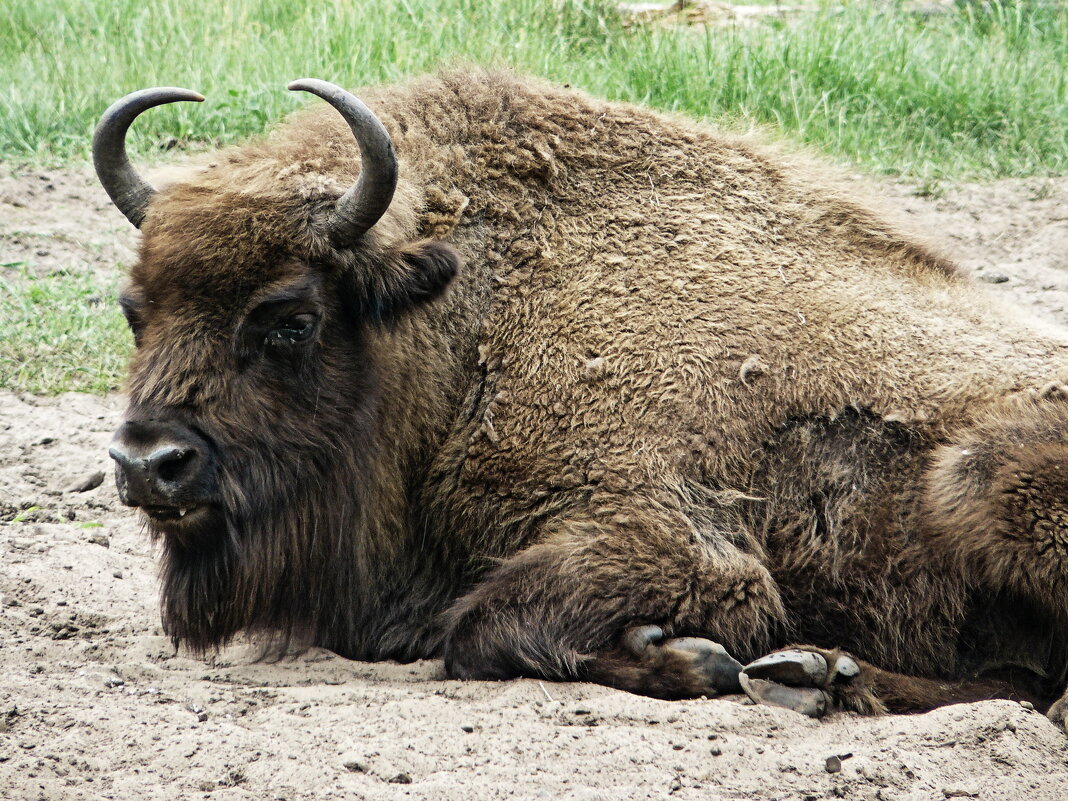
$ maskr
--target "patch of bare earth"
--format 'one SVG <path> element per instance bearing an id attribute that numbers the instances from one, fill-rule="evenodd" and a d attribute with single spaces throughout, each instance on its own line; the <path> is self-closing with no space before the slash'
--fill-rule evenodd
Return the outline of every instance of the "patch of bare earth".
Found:
<path id="1" fill-rule="evenodd" d="M 955 706 L 918 716 L 868 719 L 841 713 L 816 722 L 784 710 L 746 705 L 735 700 L 657 701 L 586 684 L 444 681 L 440 663 L 364 664 L 316 651 L 289 662 L 262 665 L 240 646 L 205 661 L 174 651 L 159 627 L 153 549 L 135 517 L 117 502 L 105 448 L 121 414 L 121 399 L 74 395 L 46 398 L 0 394 L 0 688 L 0 799 L 361 799 L 792 799 L 1020 799 L 1052 801 L 1068 798 L 1068 739 L 1039 714 L 1005 700 Z M 1063 325 L 1068 322 L 1068 180 L 965 185 L 937 199 L 915 197 L 908 185 L 865 185 L 938 238 L 987 288 Z M 30 269 L 45 272 L 79 265 L 104 272 L 129 261 L 136 234 L 110 206 L 86 170 L 0 173 L 0 263 L 27 262 Z M 828 757 L 840 757 L 840 770 L 828 770 Z"/>

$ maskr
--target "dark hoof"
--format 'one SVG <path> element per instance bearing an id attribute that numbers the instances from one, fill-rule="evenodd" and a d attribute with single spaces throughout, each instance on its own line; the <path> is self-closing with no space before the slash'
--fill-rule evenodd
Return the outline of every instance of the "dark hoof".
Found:
<path id="1" fill-rule="evenodd" d="M 831 707 L 830 690 L 850 682 L 860 674 L 860 668 L 856 661 L 844 654 L 831 657 L 834 664 L 828 666 L 828 659 L 818 652 L 798 649 L 790 649 L 765 656 L 745 666 L 739 677 L 742 688 L 754 702 L 784 707 L 814 717 L 821 717 Z"/>
<path id="2" fill-rule="evenodd" d="M 826 713 L 828 706 L 828 699 L 824 690 L 808 687 L 791 687 L 760 679 L 751 679 L 743 672 L 739 676 L 741 686 L 748 697 L 756 703 L 781 707 L 812 717 L 821 717 Z"/>
<path id="3" fill-rule="evenodd" d="M 743 690 L 738 680 L 743 666 L 728 653 L 722 645 L 703 638 L 686 637 L 667 640 L 663 647 L 692 654 L 694 658 L 694 668 L 705 676 L 716 693 L 721 694 L 739 693 Z"/>
<path id="4" fill-rule="evenodd" d="M 682 656 L 688 672 L 695 674 L 696 681 L 706 695 L 739 694 L 742 690 L 738 677 L 742 669 L 742 664 L 728 654 L 724 647 L 710 640 L 694 637 L 666 639 L 662 629 L 655 625 L 646 625 L 633 628 L 626 632 L 622 641 L 625 648 L 638 658 L 673 656 Z"/>
<path id="5" fill-rule="evenodd" d="M 625 634 L 622 641 L 623 646 L 635 656 L 640 657 L 644 655 L 648 647 L 662 641 L 665 635 L 662 629 L 655 625 L 645 625 L 629 629 Z"/>
<path id="6" fill-rule="evenodd" d="M 762 679 L 792 686 L 810 687 L 823 685 L 827 675 L 827 663 L 823 656 L 815 652 L 794 650 L 772 653 L 746 665 L 744 669 L 747 677 L 753 679 Z"/>

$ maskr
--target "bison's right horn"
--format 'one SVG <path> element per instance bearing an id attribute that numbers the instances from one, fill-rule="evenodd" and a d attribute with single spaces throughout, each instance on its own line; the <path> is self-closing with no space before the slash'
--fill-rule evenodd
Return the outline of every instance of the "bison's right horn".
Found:
<path id="1" fill-rule="evenodd" d="M 388 132 L 374 114 L 354 95 L 329 82 L 316 79 L 300 79 L 289 84 L 287 89 L 305 91 L 316 95 L 330 104 L 340 113 L 354 134 L 361 152 L 361 170 L 357 182 L 338 201 L 330 217 L 328 225 L 330 236 L 335 246 L 343 247 L 351 246 L 382 217 L 391 202 L 397 183 L 398 168 L 396 156 Z"/>
<path id="2" fill-rule="evenodd" d="M 104 112 L 94 132 L 92 150 L 94 164 L 99 180 L 115 205 L 135 227 L 140 228 L 145 216 L 148 203 L 155 190 L 139 176 L 130 163 L 125 150 L 125 137 L 129 127 L 137 116 L 147 109 L 166 103 L 181 101 L 203 101 L 204 97 L 196 92 L 176 87 L 157 87 L 134 92 L 117 101 Z"/>

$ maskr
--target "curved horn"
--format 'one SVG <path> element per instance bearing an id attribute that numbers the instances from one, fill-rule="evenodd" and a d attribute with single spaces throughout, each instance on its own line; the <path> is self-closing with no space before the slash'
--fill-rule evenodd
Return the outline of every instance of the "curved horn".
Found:
<path id="1" fill-rule="evenodd" d="M 306 91 L 316 95 L 330 104 L 341 114 L 353 132 L 361 152 L 361 170 L 357 182 L 338 201 L 328 221 L 330 238 L 337 247 L 350 246 L 382 217 L 391 202 L 397 184 L 398 164 L 390 137 L 381 122 L 360 100 L 350 93 L 331 83 L 316 79 L 300 79 L 289 84 L 287 88 L 293 91 Z"/>
<path id="2" fill-rule="evenodd" d="M 144 218 L 148 203 L 155 190 L 139 176 L 130 163 L 125 151 L 125 137 L 128 129 L 136 117 L 144 111 L 155 106 L 176 101 L 203 101 L 204 97 L 195 91 L 172 87 L 158 87 L 138 91 L 127 95 L 113 104 L 104 112 L 94 132 L 92 148 L 94 164 L 98 178 L 113 202 L 135 227 L 140 228 Z"/>

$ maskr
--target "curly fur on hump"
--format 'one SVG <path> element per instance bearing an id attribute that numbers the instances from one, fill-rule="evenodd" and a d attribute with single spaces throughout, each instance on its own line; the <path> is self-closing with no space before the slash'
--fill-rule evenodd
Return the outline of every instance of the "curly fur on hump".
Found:
<path id="1" fill-rule="evenodd" d="M 651 622 L 669 634 L 712 636 L 743 660 L 795 639 L 848 649 L 888 670 L 957 679 L 1020 663 L 1053 684 L 1064 679 L 1063 607 L 1065 499 L 1048 466 L 1064 464 L 1065 406 L 1039 390 L 1065 378 L 1068 334 L 1018 317 L 960 275 L 952 263 L 860 201 L 817 164 L 693 122 L 499 73 L 463 72 L 360 93 L 394 138 L 401 181 L 388 214 L 352 250 L 335 251 L 321 226 L 322 214 L 357 178 L 359 153 L 345 122 L 322 103 L 296 115 L 266 138 L 213 154 L 191 177 L 160 192 L 149 208 L 130 291 L 151 304 L 129 383 L 132 410 L 179 410 L 217 443 L 225 468 L 227 529 L 196 549 L 165 541 L 164 615 L 172 635 L 201 648 L 224 642 L 238 630 L 283 631 L 354 657 L 407 659 L 443 654 L 455 675 L 588 677 L 655 694 L 687 694 L 692 685 L 647 677 L 614 647 L 626 627 Z M 317 281 L 326 323 L 313 357 L 280 371 L 235 356 L 232 333 L 259 291 L 298 280 Z M 450 284 L 452 260 L 436 243 L 447 242 L 463 262 Z M 1042 581 L 1020 578 L 1038 564 Z"/>

